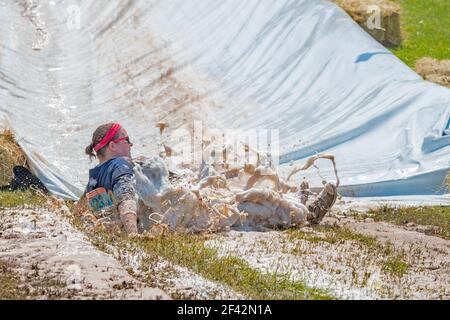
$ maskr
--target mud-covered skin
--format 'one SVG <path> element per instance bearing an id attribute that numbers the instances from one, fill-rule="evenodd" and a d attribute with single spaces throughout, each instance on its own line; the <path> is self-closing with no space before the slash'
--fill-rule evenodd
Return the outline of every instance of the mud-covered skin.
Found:
<path id="1" fill-rule="evenodd" d="M 116 200 L 120 219 L 127 234 L 138 234 L 137 223 L 137 198 L 135 185 L 133 181 L 133 177 L 130 175 L 122 175 L 119 179 L 113 186 L 113 193 Z"/>
<path id="2" fill-rule="evenodd" d="M 133 181 L 133 176 L 129 175 L 124 175 L 119 178 L 119 180 L 114 184 L 113 189 L 113 193 L 116 201 L 120 206 L 120 203 L 126 200 L 131 200 L 135 201 L 136 204 L 137 200 L 137 196 L 136 191 L 135 184 Z M 137 206 L 136 205 L 134 211 L 136 211 Z"/>

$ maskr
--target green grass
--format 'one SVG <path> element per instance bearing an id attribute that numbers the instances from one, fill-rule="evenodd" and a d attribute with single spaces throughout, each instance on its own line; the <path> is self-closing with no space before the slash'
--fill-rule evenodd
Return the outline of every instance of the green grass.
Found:
<path id="1" fill-rule="evenodd" d="M 304 232 L 297 229 L 293 229 L 289 231 L 289 235 L 292 237 L 314 243 L 326 242 L 331 244 L 342 243 L 346 241 L 354 241 L 369 247 L 375 247 L 378 243 L 375 238 L 359 234 L 351 231 L 351 230 L 344 228 L 325 226 L 318 226 L 314 228 L 315 232 L 314 233 L 308 232 Z"/>
<path id="2" fill-rule="evenodd" d="M 391 0 L 400 4 L 402 8 L 401 23 L 402 29 L 402 33 L 404 40 L 401 46 L 391 49 L 395 55 L 412 68 L 417 60 L 423 57 L 429 57 L 441 60 L 444 59 L 450 59 L 450 20 L 449 16 L 450 8 L 450 1 L 446 0 Z"/>
<path id="3" fill-rule="evenodd" d="M 0 260 L 0 300 L 21 300 L 26 299 L 29 293 L 20 287 L 21 280 L 18 274 L 12 271 L 9 264 L 5 262 Z"/>
<path id="4" fill-rule="evenodd" d="M 391 274 L 401 277 L 406 274 L 410 266 L 409 264 L 405 262 L 402 256 L 392 256 L 394 257 L 389 257 L 387 261 L 382 265 L 382 270 Z"/>
<path id="5" fill-rule="evenodd" d="M 25 191 L 0 191 L 0 208 L 9 208 L 21 206 L 26 205 L 40 205 L 44 204 L 46 200 L 44 197 L 40 196 L 29 190 Z"/>
<path id="6" fill-rule="evenodd" d="M 200 235 L 176 235 L 172 234 L 151 238 L 129 238 L 107 232 L 100 231 L 90 235 L 91 241 L 101 249 L 105 251 L 108 244 L 125 248 L 131 243 L 156 260 L 160 257 L 180 266 L 187 268 L 209 280 L 226 285 L 234 290 L 243 294 L 251 299 L 301 299 L 324 300 L 334 299 L 331 295 L 322 290 L 311 288 L 300 282 L 293 282 L 285 275 L 265 274 L 253 268 L 241 259 L 229 256 L 223 257 L 219 255 L 216 249 L 207 248 L 204 243 L 208 238 Z"/>
<path id="7" fill-rule="evenodd" d="M 376 221 L 386 221 L 398 225 L 407 225 L 408 223 L 412 223 L 420 225 L 434 226 L 437 228 L 427 229 L 423 232 L 427 234 L 441 237 L 450 241 L 450 206 L 411 207 L 393 207 L 384 205 L 376 209 L 369 210 L 366 215 L 363 215 L 362 218 L 371 217 Z"/>
<path id="8" fill-rule="evenodd" d="M 305 284 L 298 282 L 292 282 L 284 276 L 263 274 L 251 267 L 245 262 L 238 258 L 234 257 L 219 257 L 215 249 L 206 248 L 204 245 L 204 238 L 198 236 L 191 235 L 187 236 L 171 236 L 167 238 L 158 238 L 150 240 L 139 240 L 137 244 L 148 252 L 164 257 L 179 265 L 185 266 L 197 273 L 213 281 L 225 284 L 253 299 L 330 299 L 331 297 L 318 290 L 307 287 Z"/>
<path id="9" fill-rule="evenodd" d="M 62 282 L 43 275 L 39 275 L 39 269 L 37 265 L 34 266 L 34 273 L 30 274 L 23 278 L 13 270 L 12 266 L 8 262 L 0 260 L 0 300 L 25 300 L 36 299 L 43 296 L 47 299 L 52 299 L 71 298 L 71 293 L 66 290 L 66 284 Z"/>
<path id="10" fill-rule="evenodd" d="M 385 258 L 387 258 L 379 262 L 382 270 L 387 273 L 398 278 L 402 277 L 407 273 L 410 266 L 405 260 L 405 254 L 402 252 L 396 252 L 391 244 L 382 244 L 377 241 L 375 237 L 368 236 L 357 233 L 345 228 L 334 226 L 318 226 L 314 228 L 314 232 L 305 232 L 300 229 L 291 229 L 287 231 L 288 237 L 292 240 L 296 239 L 306 241 L 315 244 L 323 243 L 336 244 L 342 244 L 347 241 L 350 241 L 371 252 L 372 256 L 378 255 Z M 294 255 L 297 252 L 293 251 Z"/>

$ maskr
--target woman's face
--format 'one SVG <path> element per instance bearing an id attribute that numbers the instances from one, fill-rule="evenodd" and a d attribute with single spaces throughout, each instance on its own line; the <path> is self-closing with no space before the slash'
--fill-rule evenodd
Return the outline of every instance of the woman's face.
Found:
<path id="1" fill-rule="evenodd" d="M 131 148 L 133 144 L 129 142 L 128 134 L 126 130 L 122 128 L 119 131 L 119 138 L 115 140 L 113 140 L 110 144 L 110 149 L 114 156 L 123 156 L 131 158 Z"/>

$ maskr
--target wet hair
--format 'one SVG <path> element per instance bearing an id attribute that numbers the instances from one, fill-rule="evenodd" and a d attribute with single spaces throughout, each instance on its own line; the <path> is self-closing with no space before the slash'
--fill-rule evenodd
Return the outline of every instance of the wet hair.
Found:
<path id="1" fill-rule="evenodd" d="M 94 147 L 103 139 L 114 124 L 114 122 L 109 123 L 105 124 L 99 126 L 94 132 L 92 138 L 92 142 L 85 149 L 85 153 L 89 156 L 90 160 L 94 159 L 96 158 L 96 154 L 102 156 L 104 155 L 105 149 L 109 144 L 109 143 L 105 145 L 102 149 L 95 153 L 94 151 Z M 118 139 L 120 136 L 119 132 L 117 132 L 113 139 Z"/>

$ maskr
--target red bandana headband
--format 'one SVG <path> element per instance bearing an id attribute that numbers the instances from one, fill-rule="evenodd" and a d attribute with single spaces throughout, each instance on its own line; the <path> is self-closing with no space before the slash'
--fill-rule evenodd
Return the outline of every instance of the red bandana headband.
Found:
<path id="1" fill-rule="evenodd" d="M 108 132 L 102 140 L 93 148 L 95 152 L 97 152 L 103 148 L 104 146 L 108 144 L 121 128 L 120 124 L 116 123 L 115 123 L 109 130 Z"/>

